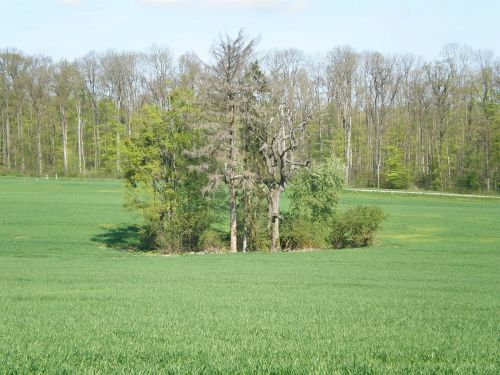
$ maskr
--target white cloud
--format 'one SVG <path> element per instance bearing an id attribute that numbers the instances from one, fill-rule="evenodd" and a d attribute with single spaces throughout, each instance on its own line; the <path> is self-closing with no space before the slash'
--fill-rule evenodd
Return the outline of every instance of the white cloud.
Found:
<path id="1" fill-rule="evenodd" d="M 307 7 L 312 0 L 138 0 L 140 4 L 148 6 L 183 7 L 195 7 L 217 9 L 227 9 L 270 10 L 287 11 L 294 12 L 302 10 Z"/>

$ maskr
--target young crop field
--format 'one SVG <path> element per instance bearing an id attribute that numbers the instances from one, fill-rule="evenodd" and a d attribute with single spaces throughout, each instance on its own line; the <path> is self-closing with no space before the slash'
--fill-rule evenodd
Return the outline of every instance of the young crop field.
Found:
<path id="1" fill-rule="evenodd" d="M 60 180 L 0 178 L 0 373 L 330 373 L 421 373 L 498 374 L 500 370 L 500 199 L 397 195 L 368 192 L 344 192 L 341 197 L 342 208 L 359 204 L 380 205 L 388 215 L 375 247 L 314 252 L 163 256 L 126 251 L 136 240 L 140 218 L 122 207 L 122 182 L 113 180 Z"/>

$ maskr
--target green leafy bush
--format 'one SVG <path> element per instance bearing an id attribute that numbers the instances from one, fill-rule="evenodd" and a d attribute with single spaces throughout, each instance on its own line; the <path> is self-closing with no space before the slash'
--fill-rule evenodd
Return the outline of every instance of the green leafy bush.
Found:
<path id="1" fill-rule="evenodd" d="M 285 214 L 284 220 L 281 230 L 281 248 L 285 250 L 312 249 L 324 249 L 327 245 L 327 227 L 323 223 L 313 222 L 295 215 L 289 214 Z"/>
<path id="2" fill-rule="evenodd" d="M 225 252 L 227 249 L 227 247 L 221 236 L 219 232 L 210 229 L 206 229 L 201 235 L 199 239 L 198 250 L 209 253 L 216 253 Z"/>
<path id="3" fill-rule="evenodd" d="M 375 240 L 375 236 L 383 220 L 385 220 L 386 216 L 380 207 L 372 206 L 357 206 L 338 214 L 336 220 L 334 221 L 332 231 L 330 235 L 330 242 L 336 249 L 349 247 L 353 248 L 358 247 L 365 247 L 371 245 Z"/>
<path id="4" fill-rule="evenodd" d="M 287 191 L 290 199 L 290 207 L 292 212 L 302 220 L 320 223 L 326 223 L 335 215 L 340 193 L 344 184 L 344 165 L 336 158 L 332 157 L 319 164 L 313 166 L 309 169 L 303 169 L 291 180 Z"/>
<path id="5" fill-rule="evenodd" d="M 344 179 L 344 168 L 342 163 L 337 159 L 333 157 L 327 159 L 321 163 L 313 165 L 311 168 L 300 171 L 291 181 L 287 191 L 290 201 L 290 212 L 284 215 L 281 231 L 281 248 L 289 250 L 310 248 L 319 249 L 327 247 L 328 230 L 336 215 L 336 210 L 339 198 L 339 194 L 343 187 Z"/>

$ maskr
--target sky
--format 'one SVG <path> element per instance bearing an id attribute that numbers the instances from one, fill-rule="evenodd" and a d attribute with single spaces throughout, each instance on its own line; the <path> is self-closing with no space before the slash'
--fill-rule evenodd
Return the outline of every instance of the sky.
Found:
<path id="1" fill-rule="evenodd" d="M 110 49 L 121 51 L 146 51 L 153 45 L 169 48 L 177 56 L 192 51 L 207 59 L 211 45 L 221 35 L 233 35 L 241 29 L 251 38 L 260 38 L 258 49 L 263 51 L 278 48 L 297 48 L 314 57 L 340 45 L 349 45 L 359 51 L 374 50 L 384 53 L 411 53 L 429 60 L 437 58 L 442 47 L 448 43 L 466 44 L 475 49 L 490 49 L 498 56 L 500 51 L 500 1 L 489 0 L 329 0 L 102 0 L 0 0 L 0 49 L 14 48 L 29 54 L 42 54 L 58 60 L 64 58 L 70 60 L 80 57 L 91 51 L 104 51 Z"/>

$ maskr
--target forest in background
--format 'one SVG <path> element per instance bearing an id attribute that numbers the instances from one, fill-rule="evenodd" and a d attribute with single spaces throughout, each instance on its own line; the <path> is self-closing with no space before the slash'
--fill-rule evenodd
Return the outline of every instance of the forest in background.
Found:
<path id="1" fill-rule="evenodd" d="M 323 160 L 333 155 L 341 159 L 345 165 L 345 185 L 356 187 L 415 188 L 444 191 L 498 191 L 500 187 L 500 60 L 489 51 L 475 51 L 465 46 L 451 44 L 444 47 L 438 59 L 430 62 L 410 54 L 385 55 L 375 51 L 358 52 L 347 46 L 333 48 L 321 57 L 311 57 L 296 49 L 285 49 L 253 54 L 254 84 L 256 75 L 262 75 L 270 89 L 287 97 L 286 116 L 300 125 L 301 141 L 294 152 L 304 160 Z M 0 145 L 0 173 L 39 176 L 56 176 L 121 177 L 123 172 L 121 151 L 126 140 L 135 136 L 137 123 L 133 118 L 148 104 L 167 112 L 171 109 L 172 94 L 182 89 L 191 93 L 200 111 L 198 122 L 200 129 L 216 129 L 220 113 L 213 107 L 214 62 L 203 61 L 192 52 L 175 59 L 167 48 L 153 47 L 146 53 L 109 51 L 100 53 L 92 52 L 74 61 L 54 61 L 46 56 L 30 56 L 12 49 L 0 50 Z M 233 118 L 237 134 L 229 134 L 245 142 L 243 128 L 246 120 L 240 110 Z M 206 132 L 207 140 L 215 145 L 222 133 Z M 237 77 L 240 81 L 249 78 L 245 75 Z M 238 82 L 239 87 L 244 87 L 246 82 Z"/>

